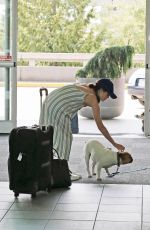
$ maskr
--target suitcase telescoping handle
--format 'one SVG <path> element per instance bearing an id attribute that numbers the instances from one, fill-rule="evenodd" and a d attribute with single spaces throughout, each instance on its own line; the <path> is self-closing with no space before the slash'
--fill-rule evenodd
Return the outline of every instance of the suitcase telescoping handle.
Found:
<path id="1" fill-rule="evenodd" d="M 40 93 L 40 110 L 42 110 L 42 106 L 43 102 L 42 98 L 43 96 L 43 91 L 45 94 L 45 99 L 47 97 L 48 93 L 48 92 L 47 88 L 43 87 L 42 88 L 41 87 L 39 91 Z"/>
<path id="2" fill-rule="evenodd" d="M 49 95 L 48 94 L 48 92 L 47 88 L 43 87 L 41 88 L 40 89 L 40 95 L 42 98 L 43 94 L 43 90 L 45 92 L 45 96 Z"/>

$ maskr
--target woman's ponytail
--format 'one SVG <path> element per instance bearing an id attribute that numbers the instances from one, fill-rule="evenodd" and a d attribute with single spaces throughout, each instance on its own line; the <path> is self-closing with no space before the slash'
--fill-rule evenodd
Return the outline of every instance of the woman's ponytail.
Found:
<path id="1" fill-rule="evenodd" d="M 95 93 L 98 103 L 100 102 L 100 98 L 98 94 L 98 90 L 97 89 L 96 84 L 91 83 L 87 86 L 90 86 L 88 87 L 92 89 L 96 92 Z"/>

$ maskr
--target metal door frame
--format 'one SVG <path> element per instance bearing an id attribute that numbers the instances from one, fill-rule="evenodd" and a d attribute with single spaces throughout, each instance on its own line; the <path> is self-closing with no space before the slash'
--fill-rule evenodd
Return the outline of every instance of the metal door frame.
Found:
<path id="1" fill-rule="evenodd" d="M 144 125 L 144 131 L 146 136 L 149 136 L 150 134 L 150 1 L 148 0 L 146 0 L 146 32 L 146 60 L 145 67 L 146 69 L 145 74 L 146 72 L 145 81 L 145 108 Z"/>
<path id="2" fill-rule="evenodd" d="M 0 61 L 0 68 L 5 68 L 7 72 L 8 70 L 9 72 L 11 77 L 9 82 L 8 83 L 6 78 L 5 87 L 5 103 L 6 109 L 8 113 L 8 117 L 6 114 L 6 119 L 4 120 L 0 120 L 0 133 L 9 133 L 12 128 L 16 127 L 17 121 L 17 63 L 17 26 L 18 20 L 17 16 L 18 0 L 5 0 L 5 4 L 7 5 L 6 10 L 8 10 L 8 12 L 6 12 L 5 20 L 6 20 L 6 27 L 8 27 L 7 22 L 9 24 L 11 20 L 11 31 L 9 31 L 9 28 L 6 28 L 5 34 L 6 33 L 8 32 L 8 42 L 12 41 L 11 42 L 11 57 L 10 61 L 8 60 L 4 61 Z M 10 109 L 9 106 L 9 95 L 11 100 L 10 105 Z M 9 91 L 6 91 L 8 87 Z M 10 33 L 11 35 L 11 40 L 10 37 Z M 11 13 L 9 12 L 11 9 Z M 8 103 L 7 101 L 8 98 Z"/>

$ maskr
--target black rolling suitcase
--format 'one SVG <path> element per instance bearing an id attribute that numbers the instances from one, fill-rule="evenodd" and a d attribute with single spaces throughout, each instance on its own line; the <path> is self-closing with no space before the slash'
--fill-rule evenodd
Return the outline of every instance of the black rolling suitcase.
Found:
<path id="1" fill-rule="evenodd" d="M 41 190 L 45 190 L 50 191 L 51 189 L 51 163 L 52 159 L 53 139 L 53 127 L 49 126 L 45 131 L 40 129 L 37 125 L 32 127 L 22 127 L 14 128 L 11 132 L 9 136 L 9 155 L 8 164 L 9 182 L 9 186 L 10 190 L 13 190 L 15 197 L 18 197 L 20 192 L 21 193 L 31 194 L 32 198 L 36 196 L 36 192 Z"/>

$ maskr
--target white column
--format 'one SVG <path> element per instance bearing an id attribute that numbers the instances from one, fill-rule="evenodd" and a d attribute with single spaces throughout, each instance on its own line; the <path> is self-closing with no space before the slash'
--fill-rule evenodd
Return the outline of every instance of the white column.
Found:
<path id="1" fill-rule="evenodd" d="M 144 126 L 144 131 L 146 136 L 149 136 L 150 134 L 150 0 L 146 0 L 146 64 L 146 71 L 145 88 L 145 109 Z"/>

